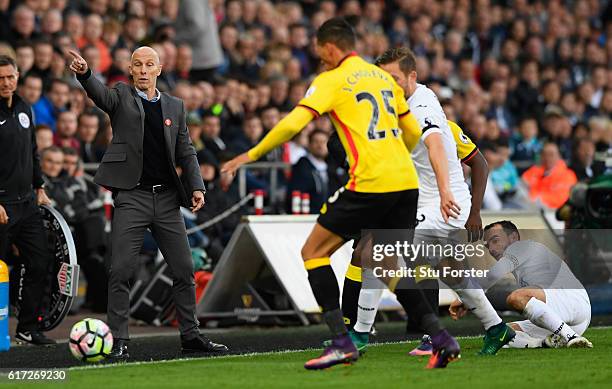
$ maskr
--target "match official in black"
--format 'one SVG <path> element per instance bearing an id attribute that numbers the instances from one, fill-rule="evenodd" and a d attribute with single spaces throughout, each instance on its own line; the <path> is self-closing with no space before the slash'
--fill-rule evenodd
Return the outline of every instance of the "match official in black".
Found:
<path id="1" fill-rule="evenodd" d="M 37 345 L 46 345 L 56 343 L 51 339 L 47 338 L 38 328 L 39 307 L 52 257 L 47 245 L 47 239 L 38 205 L 51 203 L 44 191 L 31 108 L 16 92 L 19 75 L 16 63 L 11 57 L 0 55 L 0 259 L 4 259 L 13 243 L 19 250 L 20 260 L 25 266 L 26 273 L 19 292 L 20 306 L 16 336 L 17 340 Z"/>
<path id="2" fill-rule="evenodd" d="M 194 270 L 184 222 L 179 208 L 182 204 L 195 212 L 203 206 L 205 190 L 195 152 L 190 140 L 186 124 L 186 111 L 182 101 L 156 89 L 156 81 L 161 72 L 160 59 L 151 47 L 140 47 L 133 52 L 129 69 L 134 85 L 119 83 L 112 89 L 107 88 L 93 75 L 86 62 L 78 53 L 71 51 L 73 59 L 69 67 L 73 71 L 89 96 L 97 106 L 110 115 L 113 132 L 112 142 L 108 147 L 95 176 L 95 182 L 113 191 L 115 208 L 112 226 L 112 257 L 109 278 L 108 323 L 116 341 L 111 356 L 117 359 L 128 359 L 129 281 L 134 272 L 146 229 L 150 228 L 157 243 L 173 274 L 173 291 L 183 352 L 227 352 L 227 346 L 214 343 L 200 333 L 196 313 Z M 177 176 L 175 165 L 182 167 L 182 177 Z M 185 192 L 181 180 L 185 181 L 189 191 Z"/>

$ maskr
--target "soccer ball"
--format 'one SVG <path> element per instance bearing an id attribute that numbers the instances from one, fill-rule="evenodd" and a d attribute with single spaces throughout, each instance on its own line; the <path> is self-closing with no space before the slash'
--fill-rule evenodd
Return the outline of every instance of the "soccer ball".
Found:
<path id="1" fill-rule="evenodd" d="M 113 344 L 113 337 L 107 324 L 100 320 L 96 319 L 87 318 L 75 323 L 71 330 L 69 342 L 69 347 L 73 356 L 78 359 L 85 362 L 98 362 L 104 359 L 110 354 Z"/>

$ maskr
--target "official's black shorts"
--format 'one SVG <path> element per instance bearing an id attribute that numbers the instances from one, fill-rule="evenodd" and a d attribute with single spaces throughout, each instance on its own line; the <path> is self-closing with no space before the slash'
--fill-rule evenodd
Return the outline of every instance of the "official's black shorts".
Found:
<path id="1" fill-rule="evenodd" d="M 416 225 L 416 217 L 418 198 L 418 189 L 384 193 L 364 193 L 351 191 L 342 187 L 327 200 L 322 209 L 317 221 L 322 226 L 346 240 L 359 239 L 363 230 L 384 229 L 414 229 Z"/>

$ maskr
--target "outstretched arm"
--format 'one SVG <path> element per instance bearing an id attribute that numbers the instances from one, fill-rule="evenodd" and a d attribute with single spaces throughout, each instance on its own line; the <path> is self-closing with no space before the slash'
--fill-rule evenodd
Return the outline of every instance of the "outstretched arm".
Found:
<path id="1" fill-rule="evenodd" d="M 86 91 L 88 96 L 93 100 L 96 105 L 104 111 L 110 114 L 114 111 L 119 103 L 119 95 L 117 89 L 109 89 L 101 82 L 97 78 L 92 76 L 91 70 L 88 66 L 87 62 L 74 50 L 68 50 L 73 59 L 69 67 L 76 75 L 78 80 Z"/>
<path id="2" fill-rule="evenodd" d="M 304 107 L 298 106 L 291 111 L 287 116 L 277 123 L 259 143 L 247 152 L 240 155 L 225 164 L 221 172 L 234 175 L 241 165 L 257 160 L 270 151 L 293 138 L 298 133 L 313 119 L 313 113 Z"/>

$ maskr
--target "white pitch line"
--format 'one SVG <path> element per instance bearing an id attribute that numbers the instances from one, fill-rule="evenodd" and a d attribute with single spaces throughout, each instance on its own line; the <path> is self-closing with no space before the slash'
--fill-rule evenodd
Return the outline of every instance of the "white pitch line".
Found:
<path id="1" fill-rule="evenodd" d="M 120 367 L 124 367 L 163 363 L 170 363 L 188 361 L 198 361 L 214 359 L 221 359 L 240 358 L 258 356 L 275 355 L 280 354 L 297 353 L 301 352 L 318 350 L 321 348 L 306 348 L 304 349 L 294 349 L 263 352 L 255 352 L 240 354 L 233 354 L 216 356 L 187 358 L 180 358 L 168 360 L 141 361 L 122 363 L 114 363 L 106 364 L 77 366 L 69 368 L 69 370 L 82 370 L 106 368 Z M 397 344 L 405 344 L 418 341 L 416 340 L 412 341 L 379 342 L 370 344 L 367 347 L 374 347 Z M 473 339 L 480 338 L 483 336 L 467 336 L 463 337 L 456 337 L 456 339 Z"/>
<path id="2" fill-rule="evenodd" d="M 240 358 L 258 356 L 262 356 L 293 353 L 296 353 L 308 351 L 318 350 L 321 348 L 307 348 L 305 349 L 295 349 L 274 351 L 262 352 L 256 352 L 240 354 L 233 354 L 216 356 L 187 358 L 180 358 L 168 360 L 139 361 L 123 363 L 115 363 L 95 365 L 96 364 L 71 367 L 67 370 L 73 371 L 95 369 L 136 366 L 152 364 L 162 364 L 189 361 L 200 361 L 214 359 L 221 359 Z M 418 341 L 418 340 L 411 341 L 380 342 L 369 344 L 368 347 L 374 347 L 397 344 L 405 344 Z M 474 339 L 481 339 L 482 335 L 476 336 L 466 336 L 454 337 L 459 340 Z M 612 329 L 612 326 L 604 326 L 602 327 L 597 327 L 589 328 L 589 331 L 594 330 Z"/>

